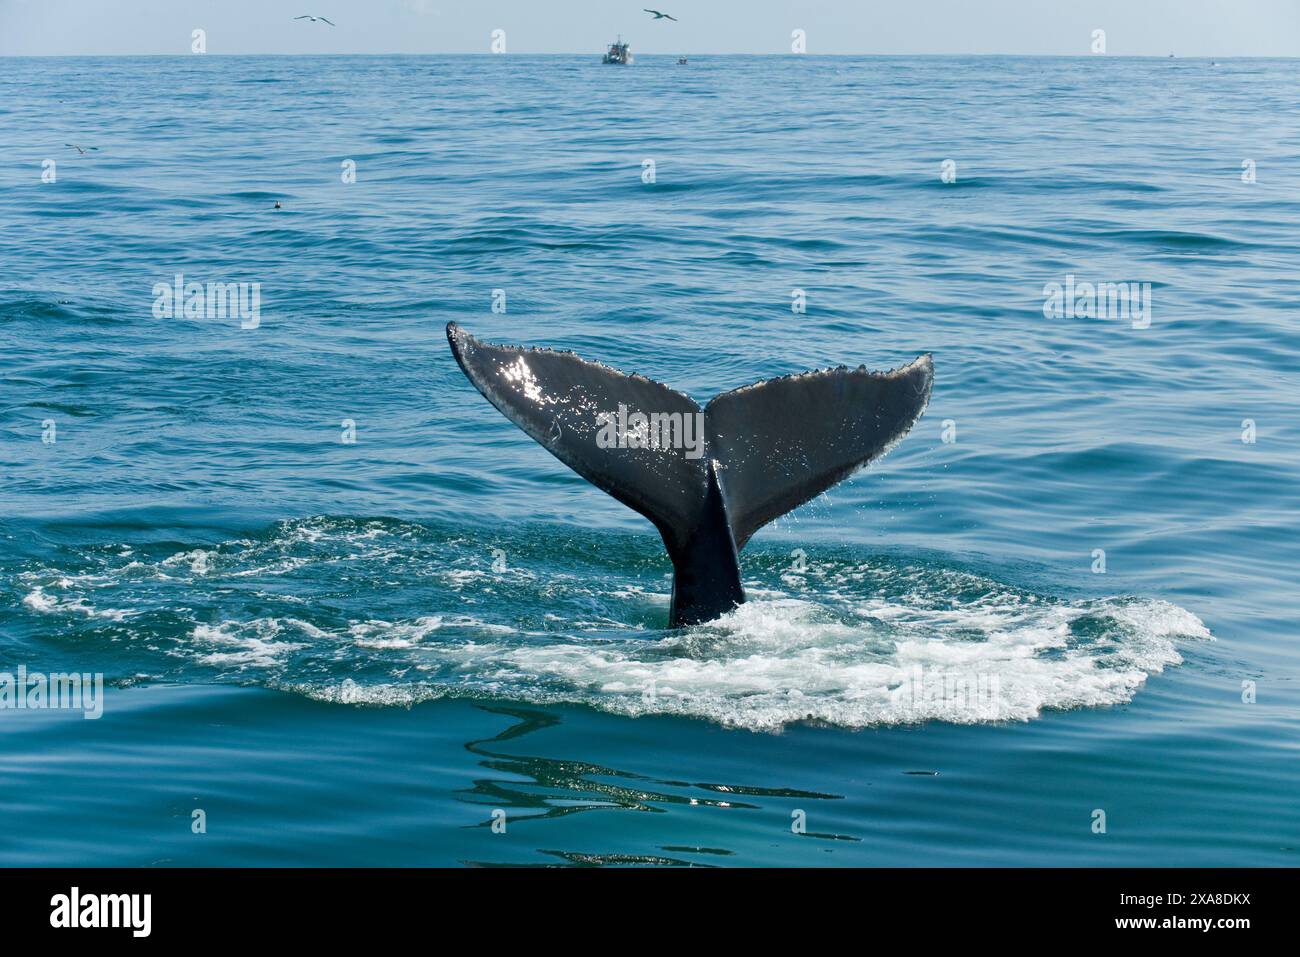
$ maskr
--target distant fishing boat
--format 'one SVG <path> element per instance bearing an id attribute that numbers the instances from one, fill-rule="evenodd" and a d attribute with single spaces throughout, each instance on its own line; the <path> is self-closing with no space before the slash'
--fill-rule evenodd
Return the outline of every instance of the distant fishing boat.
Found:
<path id="1" fill-rule="evenodd" d="M 630 51 L 630 45 L 621 41 L 621 34 L 617 41 L 611 45 L 601 61 L 606 64 L 630 65 L 635 61 Z"/>

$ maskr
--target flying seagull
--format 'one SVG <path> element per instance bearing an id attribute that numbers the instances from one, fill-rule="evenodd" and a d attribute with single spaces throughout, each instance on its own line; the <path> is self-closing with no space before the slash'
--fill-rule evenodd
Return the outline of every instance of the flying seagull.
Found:
<path id="1" fill-rule="evenodd" d="M 328 19 L 322 16 L 305 15 L 301 15 L 293 18 L 295 20 L 307 19 L 313 22 L 321 21 L 333 27 L 335 24 Z"/>
<path id="2" fill-rule="evenodd" d="M 642 8 L 646 12 L 653 14 L 655 19 L 668 19 L 678 23 L 677 18 L 662 12 L 646 8 Z"/>
<path id="3" fill-rule="evenodd" d="M 82 156 L 89 150 L 97 151 L 99 147 L 86 147 L 84 148 L 75 144 L 65 143 L 65 146 L 76 149 Z"/>

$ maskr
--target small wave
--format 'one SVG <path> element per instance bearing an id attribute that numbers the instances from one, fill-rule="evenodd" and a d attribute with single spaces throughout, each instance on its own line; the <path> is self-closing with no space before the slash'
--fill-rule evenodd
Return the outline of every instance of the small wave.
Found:
<path id="1" fill-rule="evenodd" d="M 426 616 L 408 624 L 398 624 L 382 621 L 375 621 L 352 625 L 349 629 L 349 633 L 357 645 L 364 648 L 383 649 L 408 648 L 417 644 L 431 633 L 442 627 L 443 619 L 439 616 Z"/>
<path id="2" fill-rule="evenodd" d="M 205 665 L 241 670 L 247 668 L 264 669 L 276 667 L 282 663 L 284 656 L 307 646 L 302 643 L 280 640 L 286 629 L 296 629 L 309 638 L 325 637 L 325 633 L 309 623 L 294 619 L 285 620 L 262 618 L 242 624 L 224 622 L 214 626 L 197 625 L 191 635 L 198 650 L 196 660 Z"/>
<path id="3" fill-rule="evenodd" d="M 299 694 L 314 700 L 334 704 L 381 707 L 409 707 L 452 695 L 452 689 L 426 685 L 400 685 L 394 684 L 362 685 L 351 679 L 345 679 L 336 684 L 319 685 L 286 683 L 273 686 L 280 690 Z"/>
<path id="4" fill-rule="evenodd" d="M 191 551 L 178 553 L 161 562 L 161 567 L 187 566 L 194 575 L 206 575 L 210 570 L 211 563 L 215 556 L 214 552 L 201 549 L 196 549 Z"/>
<path id="5" fill-rule="evenodd" d="M 1185 232 L 1172 230 L 1130 229 L 1095 230 L 1092 234 L 1092 239 L 1144 245 L 1151 245 L 1178 249 L 1197 250 L 1225 249 L 1249 246 L 1254 244 L 1219 235 L 1202 232 Z"/>
<path id="6" fill-rule="evenodd" d="M 118 622 L 123 621 L 132 615 L 131 610 L 115 609 L 97 609 L 84 598 L 63 599 L 47 594 L 43 587 L 38 585 L 30 590 L 21 601 L 23 605 L 37 614 L 52 615 L 80 615 L 93 619 L 101 619 Z"/>

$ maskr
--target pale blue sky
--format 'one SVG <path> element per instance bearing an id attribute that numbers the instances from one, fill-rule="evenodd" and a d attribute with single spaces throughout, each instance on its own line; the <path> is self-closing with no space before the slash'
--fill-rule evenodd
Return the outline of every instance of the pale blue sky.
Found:
<path id="1" fill-rule="evenodd" d="M 901 0 L 892 4 L 870 0 L 501 0 L 103 0 L 0 0 L 0 55 L 189 54 L 192 29 L 205 28 L 209 53 L 487 53 L 493 29 L 505 29 L 508 53 L 596 53 L 619 32 L 641 53 L 789 53 L 791 30 L 806 30 L 809 54 L 999 53 L 1088 55 L 1093 29 L 1106 30 L 1107 52 L 1114 55 L 1251 56 L 1300 56 L 1300 2 L 1296 0 Z M 641 10 L 646 5 L 666 10 L 681 22 L 654 21 Z M 338 26 L 291 21 L 300 13 L 324 14 Z"/>

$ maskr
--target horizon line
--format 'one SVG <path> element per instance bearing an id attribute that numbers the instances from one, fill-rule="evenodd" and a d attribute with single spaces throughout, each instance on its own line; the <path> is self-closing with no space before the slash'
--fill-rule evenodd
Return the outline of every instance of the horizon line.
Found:
<path id="1" fill-rule="evenodd" d="M 684 53 L 641 53 L 642 57 L 678 57 L 682 56 L 733 57 L 842 58 L 905 58 L 926 57 L 943 58 L 976 57 L 1080 59 L 1116 59 L 1259 60 L 1300 59 L 1300 54 L 1243 55 L 1239 54 L 1215 55 L 1056 53 L 840 53 L 748 52 L 744 53 L 688 52 Z M 110 58 L 275 57 L 471 57 L 494 58 L 525 57 L 599 57 L 600 52 L 583 51 L 514 53 L 471 52 L 441 52 L 437 51 L 409 52 L 394 51 L 345 53 L 335 52 L 304 53 L 262 52 L 250 53 L 62 53 L 56 54 L 0 53 L 0 59 Z"/>

